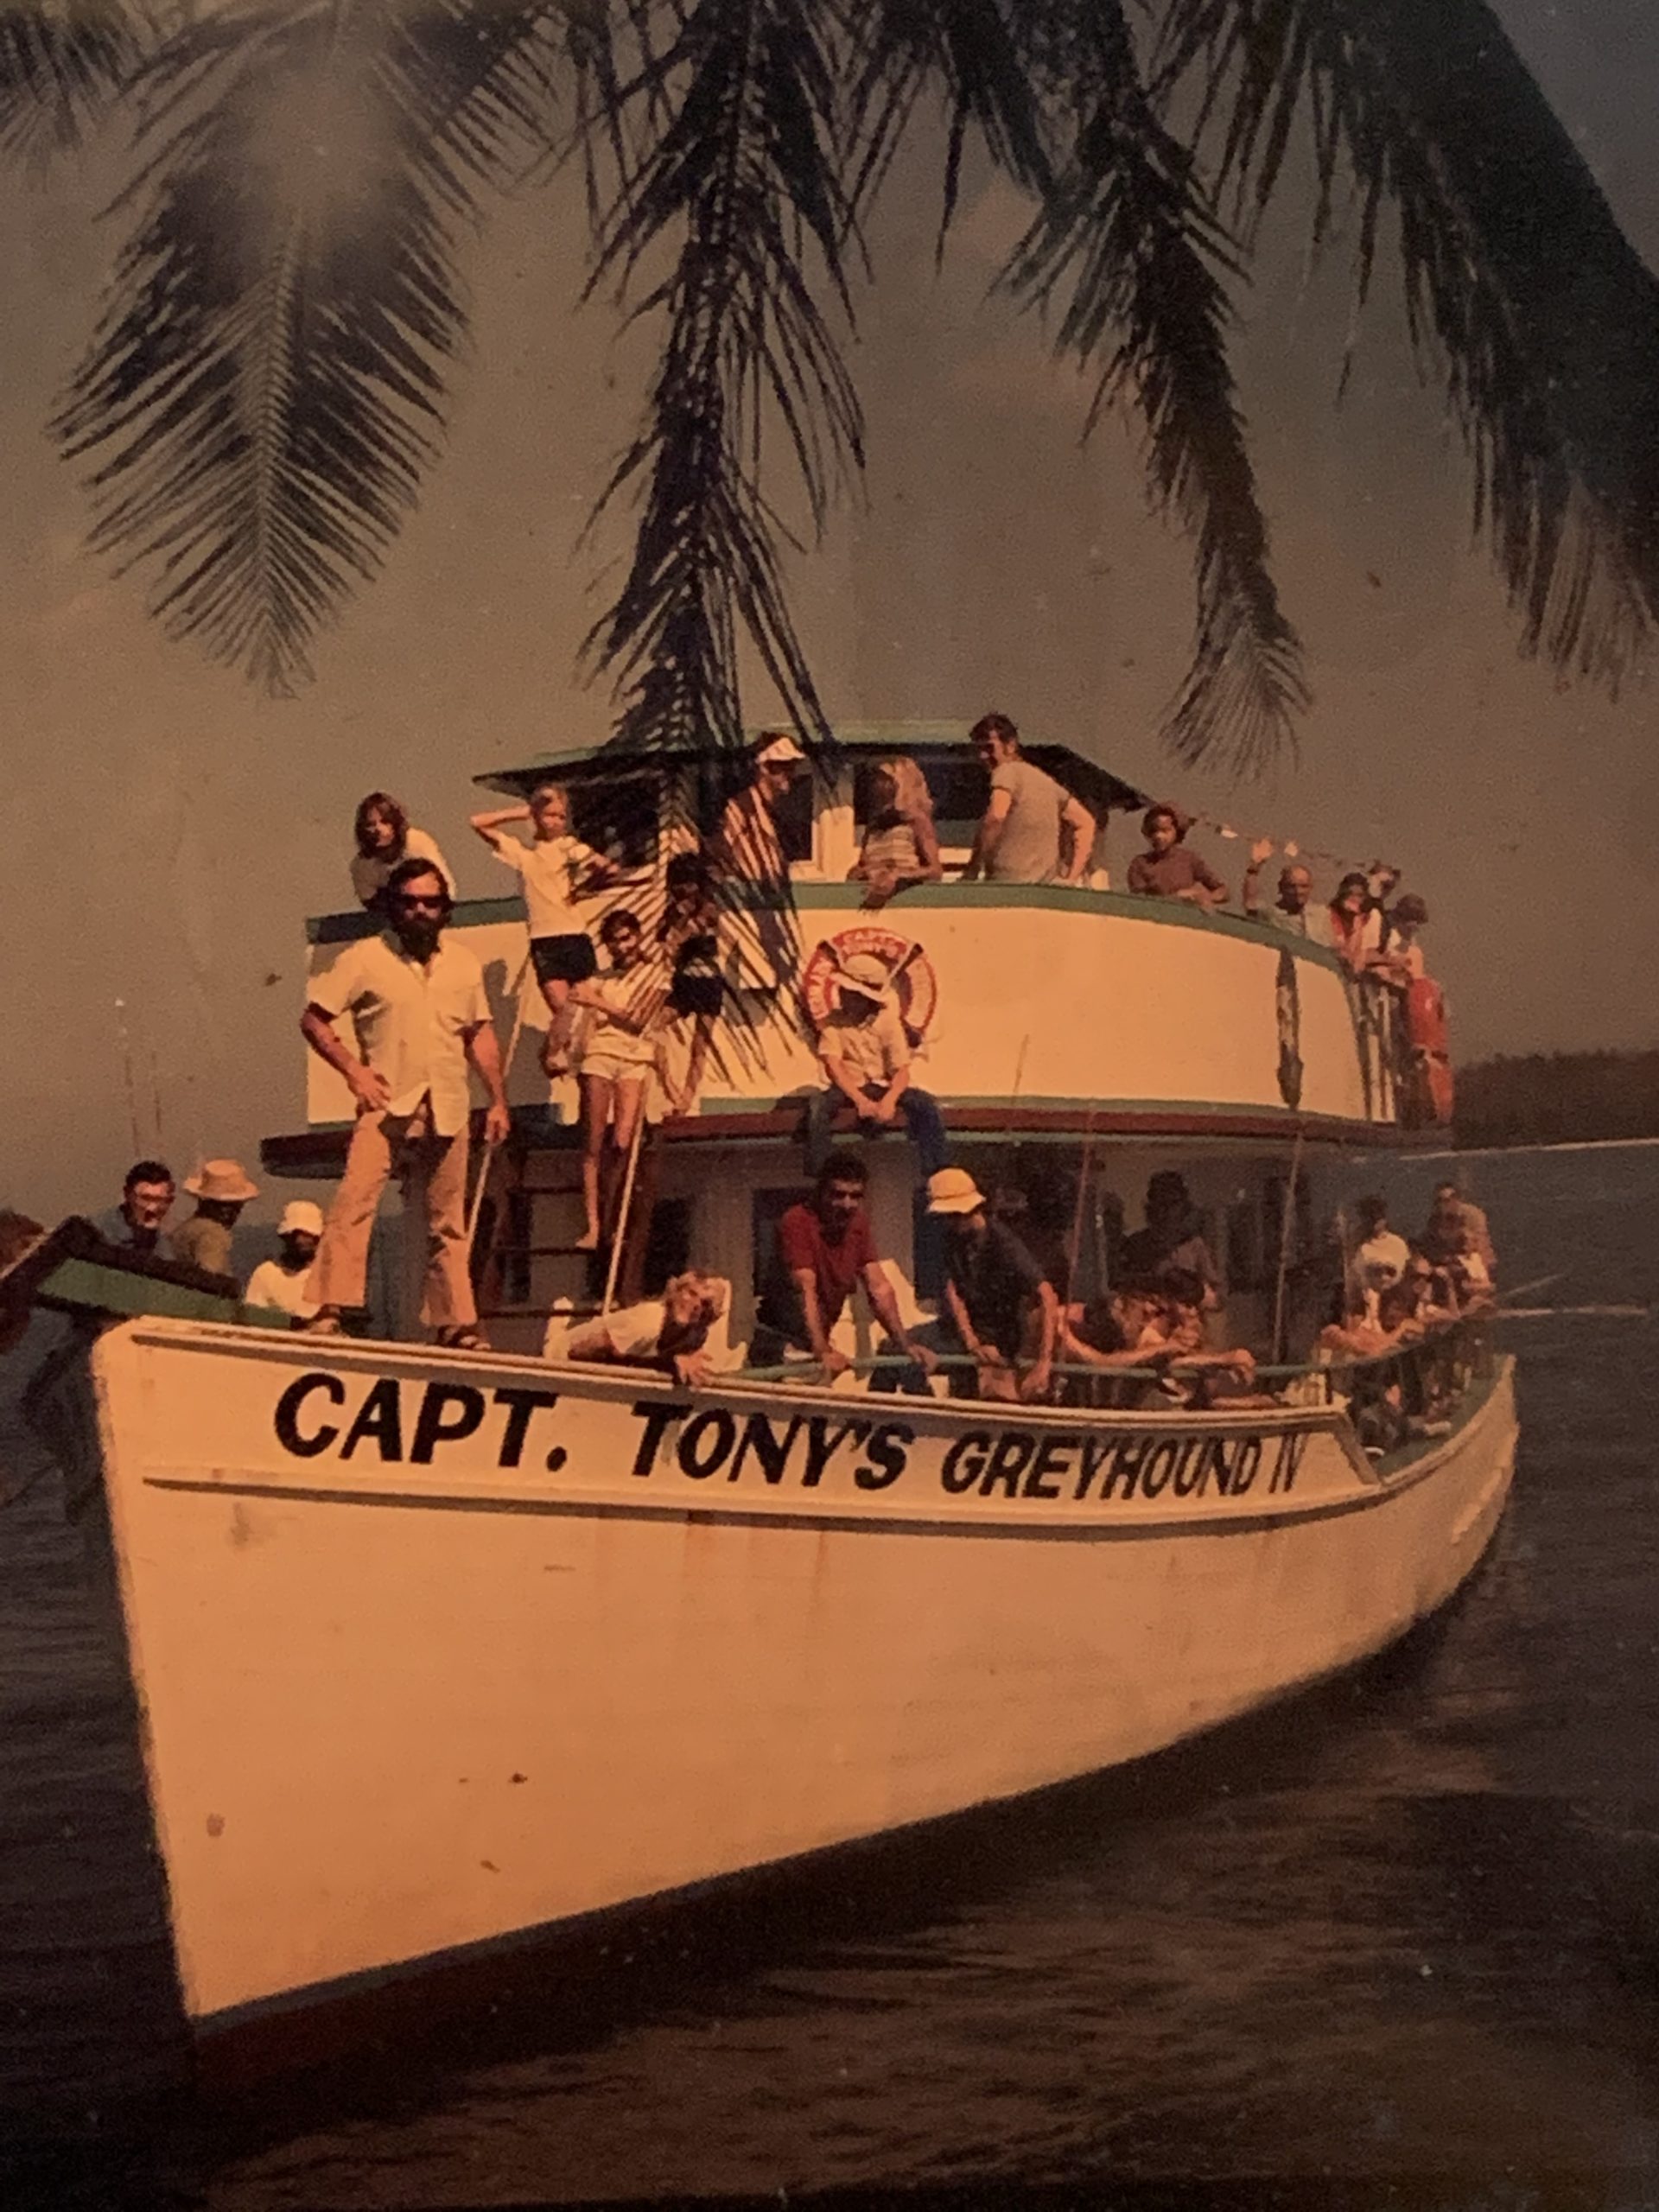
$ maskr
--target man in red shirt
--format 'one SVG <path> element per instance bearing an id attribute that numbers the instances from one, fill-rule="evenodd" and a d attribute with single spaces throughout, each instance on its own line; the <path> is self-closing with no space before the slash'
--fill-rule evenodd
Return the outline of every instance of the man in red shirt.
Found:
<path id="1" fill-rule="evenodd" d="M 879 1255 L 865 1204 L 867 1171 L 857 1156 L 843 1151 L 831 1153 L 819 1174 L 811 1199 L 787 1209 L 777 1224 L 777 1248 L 760 1300 L 747 1359 L 753 1367 L 780 1365 L 790 1352 L 810 1354 L 829 1381 L 849 1368 L 851 1361 L 830 1342 L 830 1335 L 855 1287 L 861 1281 L 874 1313 L 894 1346 L 930 1374 L 936 1362 L 932 1351 L 910 1336 L 900 1317 L 893 1287 Z"/>

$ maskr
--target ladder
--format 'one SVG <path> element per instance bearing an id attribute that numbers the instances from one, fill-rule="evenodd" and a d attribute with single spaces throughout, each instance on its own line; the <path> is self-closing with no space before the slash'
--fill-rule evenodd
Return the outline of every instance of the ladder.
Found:
<path id="1" fill-rule="evenodd" d="M 517 1135 L 500 1148 L 492 1163 L 471 1260 L 481 1322 L 496 1350 L 540 1355 L 552 1320 L 579 1324 L 600 1313 L 612 1255 L 603 1242 L 597 1252 L 582 1249 L 576 1243 L 583 1226 L 579 1132 L 575 1141 L 528 1141 Z M 640 1297 L 658 1181 L 659 1141 L 654 1124 L 644 1130 L 613 1303 L 625 1306 Z"/>

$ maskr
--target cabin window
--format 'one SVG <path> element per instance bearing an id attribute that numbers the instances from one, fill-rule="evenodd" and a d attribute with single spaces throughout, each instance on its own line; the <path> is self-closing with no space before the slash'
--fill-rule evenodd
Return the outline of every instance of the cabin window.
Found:
<path id="1" fill-rule="evenodd" d="M 1264 1280 L 1264 1225 L 1262 1211 L 1254 1198 L 1245 1198 L 1229 1205 L 1225 1211 L 1224 1271 L 1227 1286 L 1233 1290 L 1250 1290 L 1261 1287 Z"/>
<path id="2" fill-rule="evenodd" d="M 652 1299 L 661 1295 L 670 1278 L 683 1272 L 690 1263 L 692 1200 L 689 1198 L 658 1199 L 652 1210 L 643 1262 L 641 1296 Z"/>
<path id="3" fill-rule="evenodd" d="M 659 822 L 664 797 L 660 775 L 634 772 L 568 785 L 572 834 L 618 866 L 632 870 L 652 866 L 656 859 Z"/>
<path id="4" fill-rule="evenodd" d="M 804 768 L 797 772 L 785 794 L 773 810 L 784 860 L 791 865 L 810 862 L 814 857 L 814 826 L 817 779 L 811 770 Z"/>

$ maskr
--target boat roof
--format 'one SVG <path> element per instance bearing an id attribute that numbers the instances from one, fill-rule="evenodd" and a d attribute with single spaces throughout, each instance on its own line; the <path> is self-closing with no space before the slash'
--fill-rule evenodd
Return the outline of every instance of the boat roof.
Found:
<path id="1" fill-rule="evenodd" d="M 836 723 L 831 729 L 836 747 L 851 753 L 900 753 L 923 758 L 969 750 L 970 725 L 964 721 L 906 720 Z M 552 747 L 522 763 L 484 772 L 473 779 L 479 786 L 518 798 L 535 781 L 585 781 L 590 770 L 613 781 L 626 758 L 613 740 L 595 744 Z M 1069 747 L 1021 734 L 1021 753 L 1092 805 L 1096 812 L 1142 809 L 1152 803 L 1150 796 Z M 686 760 L 727 759 L 727 749 L 714 743 L 688 743 L 654 747 L 649 755 L 634 757 L 625 772 L 647 773 Z M 767 725 L 747 733 L 753 742 L 780 733 L 781 725 Z"/>

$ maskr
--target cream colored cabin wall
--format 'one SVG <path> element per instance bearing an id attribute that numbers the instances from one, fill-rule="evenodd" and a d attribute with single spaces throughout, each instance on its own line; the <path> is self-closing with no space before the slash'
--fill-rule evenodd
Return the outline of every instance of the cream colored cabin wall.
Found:
<path id="1" fill-rule="evenodd" d="M 799 918 L 806 946 L 872 923 L 921 945 L 938 979 L 938 1009 L 918 1056 L 915 1081 L 948 1100 L 1139 1102 L 1279 1109 L 1278 948 L 1216 930 L 1065 906 L 907 906 L 901 899 L 873 918 L 853 908 L 805 908 Z M 480 956 L 503 1049 L 509 1045 L 509 1094 L 515 1104 L 548 1104 L 550 1089 L 537 1064 L 545 1014 L 538 990 L 524 972 L 527 942 L 521 923 L 461 925 L 455 934 Z M 1306 1112 L 1361 1119 L 1366 1105 L 1346 995 L 1339 976 L 1313 961 L 1296 961 Z M 704 1108 L 763 1103 L 812 1087 L 819 1078 L 816 1059 L 804 1041 L 780 1034 L 766 1039 L 767 1065 L 732 1084 L 709 1084 Z M 345 1084 L 308 1053 L 308 1117 L 315 1123 L 351 1118 Z M 563 1081 L 551 1093 L 562 1120 L 575 1114 L 574 1084 Z M 313 947 L 311 973 L 325 972 L 344 947 Z M 826 839 L 836 816 L 820 817 Z"/>

